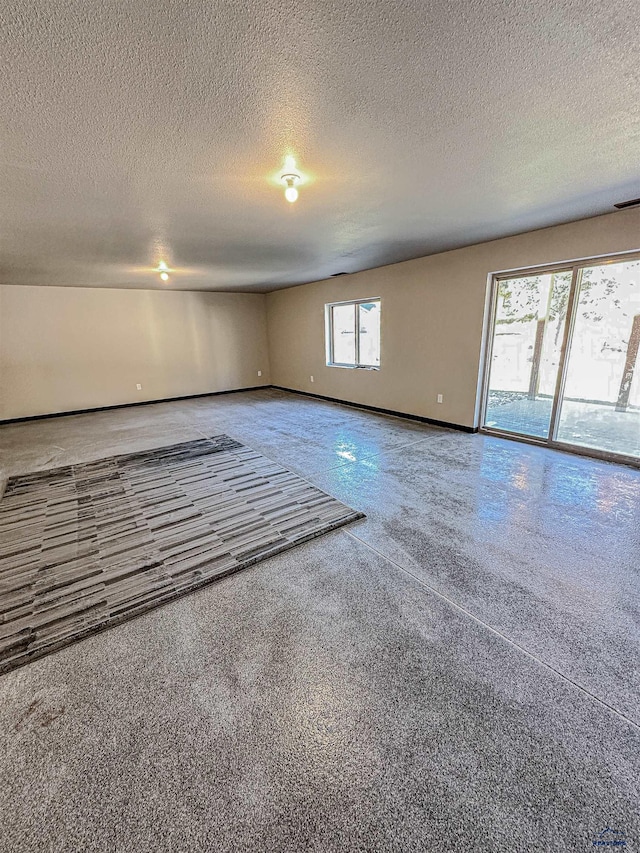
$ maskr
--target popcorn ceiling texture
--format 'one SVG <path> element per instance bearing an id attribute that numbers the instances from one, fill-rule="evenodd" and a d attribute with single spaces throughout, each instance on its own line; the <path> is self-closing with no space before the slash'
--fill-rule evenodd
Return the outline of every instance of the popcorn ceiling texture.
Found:
<path id="1" fill-rule="evenodd" d="M 345 271 L 350 272 L 607 211 L 614 202 L 640 195 L 638 164 L 640 121 L 638 45 L 640 21 L 636 4 L 623 0 L 541 0 L 537 3 L 479 0 L 390 3 L 379 0 L 288 4 L 274 0 L 172 0 L 87 3 L 83 0 L 5 0 L 0 9 L 2 148 L 0 156 L 0 283 L 165 288 L 151 268 L 164 256 L 175 270 L 168 284 L 170 288 L 271 290 Z M 272 178 L 290 151 L 309 178 L 296 205 L 287 205 Z"/>

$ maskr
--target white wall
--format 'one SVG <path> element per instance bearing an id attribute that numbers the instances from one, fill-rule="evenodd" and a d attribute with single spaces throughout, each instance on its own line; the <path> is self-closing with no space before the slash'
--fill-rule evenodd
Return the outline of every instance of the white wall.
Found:
<path id="1" fill-rule="evenodd" d="M 483 332 L 483 321 L 488 278 L 492 272 L 640 249 L 640 209 L 628 210 L 528 233 L 355 274 L 270 293 L 266 296 L 272 383 L 281 386 L 467 426 L 475 426 L 477 393 Z M 325 366 L 324 303 L 369 297 L 382 297 L 382 362 L 380 371 L 364 371 Z M 438 392 L 445 396 L 442 405 L 435 402 Z"/>
<path id="2" fill-rule="evenodd" d="M 53 287 L 4 286 L 0 286 L 0 419 L 7 419 L 263 385 L 270 382 L 264 295 Z"/>

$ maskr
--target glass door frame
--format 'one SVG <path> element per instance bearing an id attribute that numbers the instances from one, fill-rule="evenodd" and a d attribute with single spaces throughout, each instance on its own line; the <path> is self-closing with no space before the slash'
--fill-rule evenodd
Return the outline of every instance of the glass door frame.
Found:
<path id="1" fill-rule="evenodd" d="M 491 276 L 490 299 L 484 342 L 484 357 L 482 369 L 479 429 L 481 433 L 571 452 L 581 455 L 629 465 L 640 468 L 640 458 L 557 440 L 561 408 L 567 376 L 569 358 L 578 308 L 580 270 L 586 267 L 607 265 L 628 261 L 640 260 L 640 251 L 633 250 L 613 255 L 599 256 L 561 263 L 522 268 L 496 273 Z M 560 272 L 571 272 L 571 282 L 566 311 L 565 325 L 559 358 L 559 364 L 552 408 L 548 437 L 537 437 L 518 432 L 485 426 L 486 420 L 496 318 L 498 305 L 499 283 L 504 280 Z"/>

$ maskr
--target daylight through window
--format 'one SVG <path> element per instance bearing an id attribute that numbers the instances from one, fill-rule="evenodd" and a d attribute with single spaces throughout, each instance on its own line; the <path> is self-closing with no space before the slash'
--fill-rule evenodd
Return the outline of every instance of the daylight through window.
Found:
<path id="1" fill-rule="evenodd" d="M 493 326 L 489 340 L 490 354 L 487 370 L 484 428 L 545 442 L 589 449 L 605 455 L 618 454 L 635 460 L 640 458 L 640 255 L 609 259 L 599 258 L 555 268 L 497 276 L 493 286 Z"/>
<path id="2" fill-rule="evenodd" d="M 380 299 L 367 299 L 344 303 L 330 304 L 326 306 L 327 344 L 327 362 L 328 366 L 375 368 L 380 367 L 380 317 L 381 303 Z"/>

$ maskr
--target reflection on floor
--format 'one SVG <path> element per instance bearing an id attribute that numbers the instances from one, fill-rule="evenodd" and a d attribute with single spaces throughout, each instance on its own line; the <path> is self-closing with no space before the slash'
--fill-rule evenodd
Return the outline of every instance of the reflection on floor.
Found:
<path id="1" fill-rule="evenodd" d="M 0 463 L 6 475 L 148 449 L 225 431 L 367 515 L 354 529 L 337 531 L 116 628 L 49 656 L 0 679 L 2 819 L 4 848 L 13 851 L 284 851 L 577 850 L 591 848 L 608 828 L 637 844 L 640 767 L 639 627 L 640 471 L 486 436 L 471 436 L 268 390 L 0 427 Z"/>
<path id="2" fill-rule="evenodd" d="M 640 409 L 630 406 L 626 412 L 617 412 L 614 405 L 568 400 L 564 400 L 559 421 L 558 440 L 571 444 L 640 458 Z M 486 419 L 486 425 L 498 429 L 544 438 L 548 436 L 552 407 L 552 398 L 542 396 L 531 401 L 526 395 L 504 392 L 492 392 L 489 396 Z"/>

